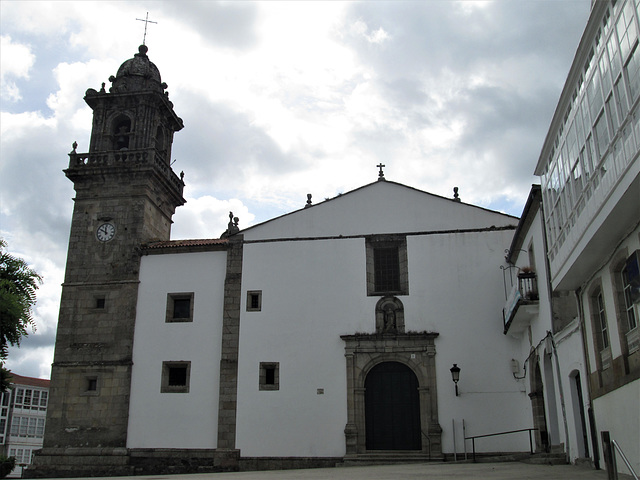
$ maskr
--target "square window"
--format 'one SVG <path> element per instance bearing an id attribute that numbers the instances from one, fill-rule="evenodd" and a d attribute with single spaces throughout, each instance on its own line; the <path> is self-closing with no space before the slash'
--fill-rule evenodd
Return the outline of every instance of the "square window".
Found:
<path id="1" fill-rule="evenodd" d="M 279 362 L 260 362 L 259 386 L 259 390 L 279 390 Z"/>
<path id="2" fill-rule="evenodd" d="M 184 319 L 190 317 L 190 305 L 191 303 L 189 298 L 174 298 L 174 306 L 173 319 Z"/>
<path id="3" fill-rule="evenodd" d="M 247 291 L 247 298 L 246 311 L 261 311 L 262 293 L 261 289 L 256 291 Z"/>
<path id="4" fill-rule="evenodd" d="M 161 391 L 163 393 L 189 393 L 190 376 L 190 371 L 191 361 L 172 361 L 170 362 L 163 362 L 162 374 Z"/>
<path id="5" fill-rule="evenodd" d="M 366 267 L 367 295 L 371 296 L 388 295 L 409 295 L 408 280 L 408 266 L 406 237 L 398 235 L 376 235 L 366 239 Z"/>
<path id="6" fill-rule="evenodd" d="M 178 322 L 193 322 L 193 308 L 194 292 L 189 293 L 169 293 L 167 297 L 166 320 L 167 323 Z"/>
<path id="7" fill-rule="evenodd" d="M 104 309 L 106 300 L 104 297 L 97 297 L 95 300 L 95 308 L 98 309 Z"/>
<path id="8" fill-rule="evenodd" d="M 97 375 L 93 375 L 84 377 L 83 383 L 80 388 L 85 389 L 81 393 L 82 396 L 99 396 L 99 384 Z"/>

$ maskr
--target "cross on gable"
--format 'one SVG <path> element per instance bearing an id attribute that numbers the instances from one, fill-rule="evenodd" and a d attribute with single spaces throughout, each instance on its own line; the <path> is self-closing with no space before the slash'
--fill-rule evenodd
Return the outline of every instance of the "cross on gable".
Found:
<path id="1" fill-rule="evenodd" d="M 385 180 L 384 176 L 383 167 L 385 167 L 387 166 L 381 163 L 376 166 L 377 167 L 379 168 L 379 176 L 378 180 Z"/>
<path id="2" fill-rule="evenodd" d="M 145 27 L 143 39 L 143 45 L 146 45 L 146 38 L 148 22 L 149 23 L 157 24 L 159 22 L 152 21 L 148 19 L 148 11 L 146 14 L 146 18 L 144 19 L 136 18 L 137 21 L 141 21 L 145 22 Z"/>

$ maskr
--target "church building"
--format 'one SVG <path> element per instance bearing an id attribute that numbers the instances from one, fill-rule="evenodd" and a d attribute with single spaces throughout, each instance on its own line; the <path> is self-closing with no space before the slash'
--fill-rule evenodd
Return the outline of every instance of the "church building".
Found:
<path id="1" fill-rule="evenodd" d="M 639 317 L 640 313 L 640 61 L 638 0 L 595 1 L 535 170 L 542 185 L 533 185 L 521 219 L 465 203 L 457 197 L 446 198 L 386 179 L 383 164 L 371 183 L 313 205 L 310 196 L 303 208 L 241 230 L 231 212 L 227 230 L 205 239 L 171 240 L 172 215 L 185 201 L 183 175 L 175 175 L 170 164 L 173 135 L 183 127 L 145 45 L 110 78 L 111 86 L 87 90 L 85 100 L 94 112 L 89 152 L 71 151 L 66 172 L 76 192 L 54 358 L 43 447 L 23 475 L 30 478 L 179 473 L 453 460 L 475 455 L 554 453 L 564 462 L 589 461 L 594 467 L 625 472 L 640 468 L 638 391 L 640 387 Z M 629 465 L 614 463 L 624 450 Z"/>
<path id="2" fill-rule="evenodd" d="M 500 268 L 519 219 L 430 193 L 385 179 L 383 165 L 373 182 L 352 191 L 242 230 L 231 213 L 228 230 L 218 239 L 170 240 L 170 230 L 174 209 L 184 204 L 182 179 L 173 172 L 169 163 L 173 134 L 183 128 L 144 44 L 135 56 L 121 65 L 109 89 L 87 90 L 85 99 L 95 114 L 88 153 L 77 153 L 75 144 L 65 174 L 74 184 L 76 193 L 65 281 L 63 287 L 44 448 L 27 474 L 33 477 L 175 472 L 333 465 L 338 463 L 402 458 L 412 460 L 438 460 L 464 454 L 466 437 L 529 428 L 531 403 L 522 382 L 513 376 L 511 359 L 518 355 L 518 341 L 502 333 L 503 277 Z M 530 431 L 477 440 L 477 453 L 529 451 Z"/>

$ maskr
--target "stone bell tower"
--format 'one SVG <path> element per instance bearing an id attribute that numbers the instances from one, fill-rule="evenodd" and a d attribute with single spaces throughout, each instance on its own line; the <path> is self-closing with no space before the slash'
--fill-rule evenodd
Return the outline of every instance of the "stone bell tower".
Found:
<path id="1" fill-rule="evenodd" d="M 169 240 L 172 217 L 176 207 L 184 204 L 182 178 L 175 175 L 170 166 L 173 133 L 183 128 L 183 122 L 174 111 L 158 69 L 148 58 L 146 45 L 142 45 L 134 57 L 121 65 L 107 93 L 104 82 L 100 91 L 88 89 L 84 99 L 94 112 L 89 153 L 77 153 L 75 142 L 65 174 L 73 182 L 76 193 L 56 341 L 44 446 L 27 475 L 36 477 L 97 475 L 103 464 L 109 475 L 129 473 L 126 446 L 133 343 L 140 259 L 139 245 L 156 240 Z"/>

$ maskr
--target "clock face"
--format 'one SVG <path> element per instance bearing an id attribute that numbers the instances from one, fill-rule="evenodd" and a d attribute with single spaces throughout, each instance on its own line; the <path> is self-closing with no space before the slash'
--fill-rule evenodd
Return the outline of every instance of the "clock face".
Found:
<path id="1" fill-rule="evenodd" d="M 114 238 L 115 234 L 115 226 L 110 223 L 102 223 L 98 228 L 96 232 L 96 236 L 99 241 L 105 242 L 109 241 Z"/>

